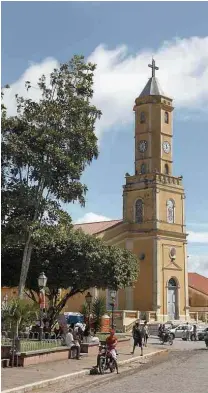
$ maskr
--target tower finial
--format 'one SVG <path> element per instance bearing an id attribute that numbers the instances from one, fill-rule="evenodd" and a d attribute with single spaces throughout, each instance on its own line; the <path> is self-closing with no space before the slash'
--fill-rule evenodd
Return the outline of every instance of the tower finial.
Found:
<path id="1" fill-rule="evenodd" d="M 155 61 L 152 57 L 152 64 L 149 64 L 148 67 L 152 68 L 152 77 L 155 77 L 155 70 L 159 70 L 159 66 L 158 68 L 155 64 Z"/>

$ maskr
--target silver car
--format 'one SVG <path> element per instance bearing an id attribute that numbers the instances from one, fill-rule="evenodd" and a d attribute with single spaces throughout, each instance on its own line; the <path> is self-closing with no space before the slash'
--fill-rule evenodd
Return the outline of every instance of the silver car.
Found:
<path id="1" fill-rule="evenodd" d="M 186 334 L 187 330 L 187 324 L 182 324 L 177 326 L 176 326 L 170 329 L 171 335 L 172 333 L 173 338 L 180 338 L 184 340 L 186 340 L 187 336 Z M 193 327 L 193 325 L 188 325 L 189 327 L 189 332 L 191 341 L 192 340 L 194 340 Z M 203 328 L 201 326 L 197 326 L 197 337 L 199 333 Z"/>
<path id="2" fill-rule="evenodd" d="M 187 330 L 187 324 L 183 324 L 179 325 L 170 329 L 171 335 L 172 333 L 173 338 L 184 338 L 185 333 Z M 193 327 L 194 326 L 190 325 L 189 326 L 190 335 L 193 334 Z"/>

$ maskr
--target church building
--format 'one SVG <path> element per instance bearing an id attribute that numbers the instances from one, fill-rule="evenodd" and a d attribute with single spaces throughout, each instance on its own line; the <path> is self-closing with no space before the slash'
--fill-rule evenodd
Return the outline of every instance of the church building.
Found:
<path id="1" fill-rule="evenodd" d="M 84 232 L 100 237 L 108 244 L 130 249 L 137 257 L 140 267 L 140 271 L 137 282 L 133 286 L 119 291 L 117 301 L 117 310 L 124 310 L 155 311 L 157 320 L 189 320 L 189 305 L 187 259 L 186 249 L 187 245 L 184 207 L 185 195 L 182 177 L 173 176 L 173 99 L 163 92 L 155 75 L 157 68 L 153 59 L 150 68 L 152 75 L 139 96 L 135 100 L 134 110 L 135 116 L 135 169 L 133 174 L 126 174 L 125 183 L 123 187 L 123 219 L 104 222 L 75 225 L 75 228 L 82 228 Z"/>

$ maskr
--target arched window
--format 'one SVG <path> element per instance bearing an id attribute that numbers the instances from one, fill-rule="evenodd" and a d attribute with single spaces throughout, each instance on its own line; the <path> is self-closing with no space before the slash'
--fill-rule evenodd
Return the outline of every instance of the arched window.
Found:
<path id="1" fill-rule="evenodd" d="M 143 203 L 142 199 L 138 199 L 135 204 L 135 222 L 138 223 L 142 223 L 143 221 Z"/>
<path id="2" fill-rule="evenodd" d="M 142 163 L 141 168 L 141 174 L 145 174 L 146 172 L 146 167 L 145 163 Z"/>
<path id="3" fill-rule="evenodd" d="M 175 217 L 175 202 L 171 199 L 170 198 L 167 202 L 167 222 L 170 223 L 174 223 Z"/>
<path id="4" fill-rule="evenodd" d="M 169 122 L 169 114 L 170 113 L 166 112 L 164 114 L 164 121 L 167 125 Z"/>
<path id="5" fill-rule="evenodd" d="M 177 284 L 174 278 L 171 278 L 168 283 L 168 287 L 177 287 Z"/>
<path id="6" fill-rule="evenodd" d="M 169 168 L 168 164 L 165 164 L 164 168 L 165 170 L 165 174 L 168 175 L 169 173 Z"/>
<path id="7" fill-rule="evenodd" d="M 141 124 L 145 123 L 146 119 L 145 114 L 144 112 L 141 112 L 140 117 L 140 122 Z"/>

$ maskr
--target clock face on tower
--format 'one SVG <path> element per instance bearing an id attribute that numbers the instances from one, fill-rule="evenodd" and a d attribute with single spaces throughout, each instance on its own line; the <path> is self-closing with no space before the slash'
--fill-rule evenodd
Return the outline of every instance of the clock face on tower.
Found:
<path id="1" fill-rule="evenodd" d="M 141 140 L 138 145 L 138 148 L 141 153 L 144 153 L 147 149 L 148 144 L 146 140 Z"/>
<path id="2" fill-rule="evenodd" d="M 168 154 L 170 151 L 171 147 L 169 142 L 165 141 L 163 143 L 163 148 L 164 152 Z"/>

